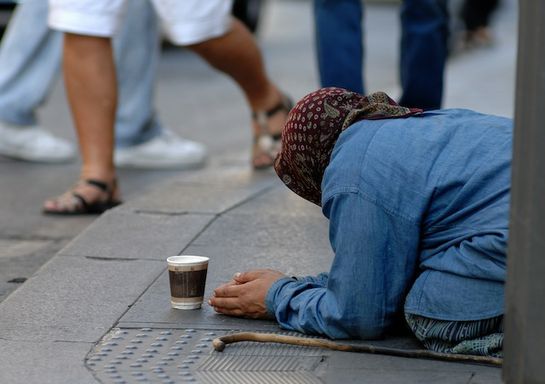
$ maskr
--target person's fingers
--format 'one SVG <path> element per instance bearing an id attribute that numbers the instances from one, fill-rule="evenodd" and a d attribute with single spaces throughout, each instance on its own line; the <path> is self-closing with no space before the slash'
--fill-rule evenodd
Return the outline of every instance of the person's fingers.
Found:
<path id="1" fill-rule="evenodd" d="M 215 297 L 238 297 L 242 289 L 241 285 L 237 284 L 233 284 L 227 283 L 216 288 L 213 293 Z"/>
<path id="2" fill-rule="evenodd" d="M 231 316 L 250 318 L 254 318 L 254 319 L 266 317 L 259 314 L 261 313 L 255 312 L 249 312 L 237 307 L 233 308 L 220 306 L 213 306 L 213 309 L 218 313 Z"/>
<path id="3" fill-rule="evenodd" d="M 237 282 L 239 284 L 243 284 L 249 281 L 245 276 L 251 272 L 252 271 L 249 271 L 245 272 L 239 272 L 235 273 L 233 277 L 233 281 Z"/>
<path id="4" fill-rule="evenodd" d="M 220 307 L 214 307 L 214 310 L 218 313 L 220 313 L 226 315 L 238 317 L 242 317 L 247 316 L 239 309 L 228 309 Z"/>
<path id="5" fill-rule="evenodd" d="M 270 271 L 271 270 L 263 269 L 255 269 L 257 270 L 252 270 L 244 272 L 238 272 L 234 275 L 233 280 L 234 280 L 240 284 L 246 283 L 257 279 L 263 275 L 264 274 Z"/>
<path id="6" fill-rule="evenodd" d="M 238 298 L 234 297 L 213 297 L 209 299 L 209 304 L 214 307 L 222 308 L 231 310 L 234 309 L 239 309 L 241 308 L 240 301 Z"/>

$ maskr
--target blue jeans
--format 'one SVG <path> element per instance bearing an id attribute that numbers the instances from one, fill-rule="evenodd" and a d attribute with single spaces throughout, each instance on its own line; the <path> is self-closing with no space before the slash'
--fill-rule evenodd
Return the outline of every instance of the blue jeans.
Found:
<path id="1" fill-rule="evenodd" d="M 362 40 L 362 28 L 363 6 L 360 0 L 315 0 L 314 5 L 317 60 L 322 88 L 334 86 L 341 87 L 364 95 L 363 66 L 364 54 Z"/>
<path id="2" fill-rule="evenodd" d="M 427 110 L 440 108 L 442 100 L 444 70 L 447 54 L 448 22 L 448 12 L 446 0 L 404 0 L 401 12 L 402 37 L 401 42 L 400 78 L 403 91 L 399 104 L 410 107 L 419 107 Z M 363 6 L 360 0 L 315 0 L 314 5 L 317 52 L 321 86 L 338 86 L 364 94 L 365 88 L 362 73 L 363 62 L 362 27 Z"/>
<path id="3" fill-rule="evenodd" d="M 62 33 L 51 30 L 47 26 L 48 5 L 46 0 L 27 0 L 18 6 L 11 20 L 0 49 L 0 120 L 22 126 L 34 125 L 37 121 L 35 111 L 46 99 L 59 72 L 62 53 Z M 129 146 L 144 142 L 159 134 L 162 128 L 153 108 L 153 97 L 155 76 L 159 53 L 158 22 L 150 2 L 145 0 L 130 0 L 127 11 L 126 20 L 114 42 L 114 51 L 117 69 L 119 89 L 119 102 L 116 119 L 116 145 L 121 146 Z"/>

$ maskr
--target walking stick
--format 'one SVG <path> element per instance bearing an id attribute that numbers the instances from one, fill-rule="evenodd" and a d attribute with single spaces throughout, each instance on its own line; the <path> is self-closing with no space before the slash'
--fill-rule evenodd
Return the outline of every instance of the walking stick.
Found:
<path id="1" fill-rule="evenodd" d="M 386 355 L 410 358 L 417 358 L 430 359 L 454 362 L 481 364 L 496 366 L 501 367 L 503 359 L 494 357 L 446 353 L 442 353 L 421 349 L 404 349 L 376 346 L 368 344 L 349 344 L 339 343 L 329 340 L 266 333 L 244 332 L 226 335 L 213 340 L 213 346 L 216 351 L 221 352 L 225 349 L 226 345 L 239 342 L 253 342 L 286 344 L 298 346 L 315 347 L 339 351 L 375 354 Z"/>

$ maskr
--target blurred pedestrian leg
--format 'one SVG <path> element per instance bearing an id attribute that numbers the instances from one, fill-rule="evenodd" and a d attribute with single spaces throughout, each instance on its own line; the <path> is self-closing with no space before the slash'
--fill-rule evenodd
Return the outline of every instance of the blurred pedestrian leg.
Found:
<path id="1" fill-rule="evenodd" d="M 144 142 L 160 134 L 161 124 L 155 113 L 154 98 L 154 87 L 158 62 L 160 53 L 159 28 L 157 17 L 149 1 L 145 0 L 133 0 L 128 3 L 124 20 L 120 27 L 119 33 L 113 40 L 113 49 L 117 72 L 119 91 L 119 106 L 117 111 L 115 125 L 116 143 L 118 147 L 126 147 Z"/>
<path id="2" fill-rule="evenodd" d="M 77 2 L 69 0 L 50 0 L 49 25 L 65 32 L 64 49 L 64 74 L 69 102 L 78 135 L 83 162 L 78 183 L 61 196 L 44 202 L 44 212 L 52 214 L 84 214 L 101 212 L 102 208 L 119 202 L 113 157 L 113 137 L 114 121 L 117 104 L 117 91 L 116 72 L 110 39 L 117 31 L 127 3 L 123 0 L 81 0 Z M 286 98 L 267 77 L 260 52 L 250 32 L 238 21 L 231 19 L 232 2 L 228 0 L 189 1 L 177 2 L 166 0 L 155 0 L 153 3 L 163 23 L 165 31 L 174 44 L 191 48 L 203 57 L 213 66 L 231 76 L 244 92 L 253 114 L 254 140 L 266 135 L 273 141 L 279 141 L 282 128 L 290 108 Z M 256 151 L 254 146 L 253 167 L 272 166 L 274 153 Z"/>
<path id="3" fill-rule="evenodd" d="M 318 65 L 322 87 L 341 87 L 361 94 L 365 94 L 363 74 L 364 54 L 362 31 L 363 5 L 361 0 L 314 0 L 315 37 Z"/>
<path id="4" fill-rule="evenodd" d="M 54 136 L 40 127 L 35 111 L 46 99 L 58 75 L 62 53 L 62 33 L 49 29 L 47 24 L 48 4 L 46 0 L 28 0 L 18 5 L 10 23 L 0 49 L 0 154 L 23 160 L 45 162 L 70 160 L 75 154 L 75 149 L 68 141 Z M 114 39 L 114 51 L 119 73 L 119 107 L 116 117 L 116 138 L 118 161 L 123 166 L 146 168 L 178 168 L 203 164 L 207 152 L 201 144 L 183 139 L 164 129 L 154 109 L 154 85 L 158 59 L 160 52 L 158 20 L 148 0 L 134 0 L 128 3 L 126 22 L 122 23 L 118 38 Z"/>
<path id="5" fill-rule="evenodd" d="M 290 102 L 268 78 L 261 53 L 253 37 L 247 28 L 238 19 L 232 19 L 229 31 L 221 36 L 188 46 L 215 68 L 231 77 L 243 91 L 253 114 L 253 131 L 254 141 L 252 157 L 252 166 L 256 169 L 268 168 L 272 165 L 280 144 L 281 133 L 287 114 L 291 108 Z"/>
<path id="6" fill-rule="evenodd" d="M 407 107 L 416 107 L 428 110 L 438 109 L 441 107 L 444 83 L 444 71 L 447 57 L 448 29 L 448 9 L 446 0 L 404 0 L 402 5 L 401 18 L 402 30 L 400 64 L 400 77 L 403 94 L 400 100 L 400 104 Z"/>
<path id="7" fill-rule="evenodd" d="M 47 2 L 42 0 L 29 0 L 16 8 L 0 46 L 0 117 L 0 154 L 28 161 L 48 162 L 67 161 L 75 156 L 75 148 L 67 141 L 57 137 L 39 127 L 35 113 L 36 108 L 43 103 L 58 73 L 61 53 L 61 35 L 49 29 L 46 16 L 48 9 Z"/>
<path id="8" fill-rule="evenodd" d="M 48 5 L 46 1 L 40 0 L 28 0 L 17 7 L 11 19 L 0 49 L 0 113 L 0 120 L 17 125 L 34 125 L 38 123 L 34 110 L 43 103 L 52 85 L 58 74 L 60 64 L 62 36 L 57 32 L 50 30 L 47 24 Z"/>
<path id="9" fill-rule="evenodd" d="M 113 38 L 113 49 L 117 71 L 117 78 L 119 89 L 119 103 L 116 114 L 115 127 L 115 139 L 116 147 L 114 158 L 115 166 L 122 167 L 153 169 L 178 169 L 191 168 L 203 165 L 206 159 L 206 148 L 202 144 L 182 138 L 164 127 L 155 110 L 154 94 L 157 69 L 161 46 L 159 24 L 153 7 L 149 0 L 132 0 L 128 2 L 124 19 L 120 26 L 119 34 Z"/>
<path id="10" fill-rule="evenodd" d="M 490 19 L 495 10 L 498 8 L 499 0 L 465 0 L 461 10 L 461 17 L 464 23 L 465 31 L 464 42 L 467 48 L 470 48 L 474 46 L 483 46 L 490 45 L 493 41 L 492 35 L 489 28 Z"/>
<path id="11" fill-rule="evenodd" d="M 403 0 L 401 8 L 401 28 L 402 32 L 400 52 L 400 76 L 402 95 L 399 104 L 408 107 L 417 107 L 427 110 L 440 108 L 442 100 L 444 71 L 447 54 L 448 22 L 448 12 L 446 0 Z M 336 86 L 362 93 L 366 89 L 362 74 L 365 50 L 362 45 L 363 37 L 362 32 L 363 3 L 359 0 L 314 0 L 314 8 L 316 35 L 317 56 L 322 87 Z"/>

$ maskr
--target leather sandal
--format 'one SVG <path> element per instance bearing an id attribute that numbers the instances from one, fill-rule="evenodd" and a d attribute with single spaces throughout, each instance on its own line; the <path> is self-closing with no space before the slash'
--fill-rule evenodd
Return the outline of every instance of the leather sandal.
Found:
<path id="1" fill-rule="evenodd" d="M 259 132 L 254 135 L 254 139 L 252 153 L 252 165 L 254 169 L 265 169 L 272 166 L 277 155 L 281 149 L 281 132 L 275 133 L 271 132 L 269 125 L 269 119 L 276 114 L 280 112 L 285 112 L 286 116 L 293 107 L 293 101 L 287 96 L 283 94 L 281 100 L 277 105 L 266 111 L 256 111 L 252 112 L 252 118 L 259 128 Z M 265 158 L 265 161 L 257 163 L 256 160 Z"/>
<path id="2" fill-rule="evenodd" d="M 99 214 L 122 203 L 115 195 L 117 188 L 116 180 L 109 184 L 104 181 L 93 179 L 82 180 L 71 189 L 53 200 L 57 206 L 54 210 L 44 206 L 43 213 L 50 215 L 76 215 Z M 81 194 L 75 191 L 79 184 L 84 184 L 95 188 L 104 194 L 104 198 L 100 198 L 93 202 L 89 201 Z"/>

